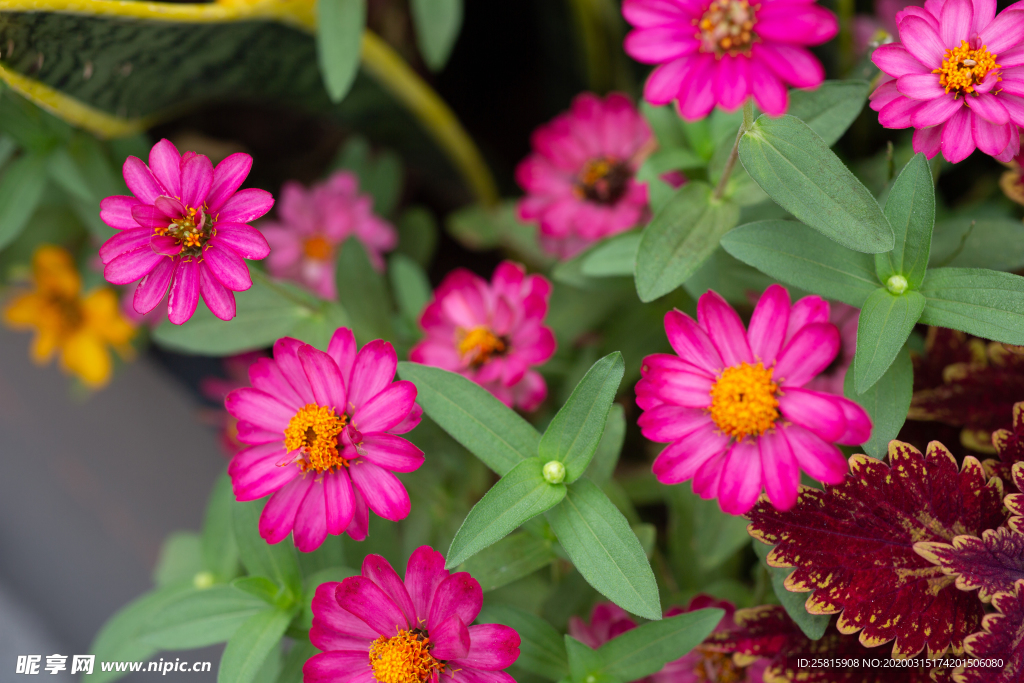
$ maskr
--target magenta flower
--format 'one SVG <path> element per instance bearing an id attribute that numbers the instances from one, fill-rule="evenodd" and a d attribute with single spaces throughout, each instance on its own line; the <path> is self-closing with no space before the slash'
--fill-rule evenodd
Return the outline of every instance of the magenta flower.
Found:
<path id="1" fill-rule="evenodd" d="M 426 337 L 410 351 L 410 360 L 459 373 L 486 388 L 506 405 L 528 411 L 535 409 L 546 397 L 547 389 L 544 379 L 530 367 L 545 363 L 554 353 L 557 344 L 552 330 L 543 325 L 551 289 L 550 283 L 540 275 L 526 275 L 522 266 L 506 261 L 495 270 L 491 284 L 465 269 L 451 271 L 434 293 L 434 298 L 423 311 L 420 322 Z"/>
<path id="2" fill-rule="evenodd" d="M 820 63 L 805 47 L 825 42 L 837 34 L 838 27 L 835 17 L 812 0 L 768 0 L 753 4 L 745 0 L 624 0 L 623 15 L 636 28 L 625 38 L 626 53 L 640 62 L 659 65 L 651 74 L 645 86 L 644 99 L 657 106 L 676 100 L 682 117 L 691 121 L 706 117 L 717 104 L 728 110 L 738 108 L 750 95 L 767 114 L 778 116 L 786 112 L 788 101 L 786 85 L 802 88 L 816 87 L 824 80 L 824 71 Z"/>
<path id="3" fill-rule="evenodd" d="M 829 304 L 818 296 L 805 297 L 791 307 L 787 289 L 774 284 L 765 291 L 755 308 L 748 331 L 735 311 L 716 293 L 710 290 L 698 300 L 698 322 L 675 309 L 665 315 L 666 334 L 677 355 L 657 354 L 644 358 L 642 378 L 636 386 L 637 404 L 644 412 L 638 421 L 644 436 L 654 442 L 671 443 L 657 457 L 652 468 L 660 483 L 675 484 L 693 479 L 693 491 L 705 499 L 718 498 L 721 509 L 731 514 L 744 514 L 754 505 L 763 487 L 774 506 L 787 510 L 796 503 L 801 468 L 820 482 L 841 483 L 848 463 L 834 443 L 861 444 L 870 437 L 871 420 L 859 405 L 840 396 L 802 388 L 831 363 L 839 351 L 840 337 L 836 326 L 829 322 Z"/>
<path id="4" fill-rule="evenodd" d="M 383 254 L 397 246 L 397 234 L 393 226 L 372 213 L 372 196 L 359 193 L 357 176 L 348 171 L 338 171 L 325 181 L 307 190 L 297 182 L 284 183 L 278 208 L 279 221 L 262 222 L 260 227 L 272 248 L 267 267 L 273 275 L 295 281 L 308 287 L 323 298 L 334 299 L 336 295 L 335 274 L 336 249 L 350 236 L 354 236 L 362 242 L 374 266 L 379 270 L 384 268 Z"/>
<path id="5" fill-rule="evenodd" d="M 519 164 L 516 170 L 516 180 L 527 194 L 518 204 L 519 216 L 526 221 L 539 220 L 541 243 L 545 250 L 562 259 L 570 258 L 595 241 L 627 230 L 645 221 L 648 215 L 647 185 L 635 181 L 636 172 L 654 143 L 650 128 L 626 96 L 614 92 L 603 99 L 587 92 L 576 97 L 569 112 L 563 113 L 534 132 L 532 138 L 533 153 Z"/>
<path id="6" fill-rule="evenodd" d="M 307 661 L 303 669 L 304 683 L 516 683 L 503 669 L 513 664 L 519 656 L 520 637 L 514 629 L 500 624 L 473 624 L 483 604 L 481 585 L 466 572 L 451 574 L 444 569 L 444 556 L 427 546 L 421 546 L 409 558 L 404 583 L 385 558 L 370 554 L 364 558 L 361 575 L 319 585 L 312 602 L 313 620 L 309 641 L 322 651 Z"/>
<path id="7" fill-rule="evenodd" d="M 270 249 L 262 234 L 247 223 L 265 214 L 273 205 L 272 195 L 261 189 L 238 190 L 252 166 L 252 157 L 241 153 L 231 154 L 214 168 L 208 157 L 188 151 L 182 156 L 171 142 L 163 138 L 150 151 L 149 166 L 136 157 L 128 156 L 123 167 L 124 180 L 134 196 L 113 196 L 102 199 L 100 218 L 109 226 L 121 231 L 102 245 L 99 254 L 105 266 L 104 277 L 113 284 L 126 285 L 142 278 L 133 298 L 134 310 L 143 315 L 154 309 L 168 292 L 168 318 L 173 324 L 182 324 L 193 315 L 200 295 L 217 318 L 229 320 L 235 316 L 234 291 L 246 291 L 252 284 L 244 259 L 265 259 Z"/>
<path id="8" fill-rule="evenodd" d="M 838 353 L 832 363 L 824 370 L 806 384 L 804 388 L 843 396 L 846 375 L 852 365 L 856 349 L 857 330 L 860 310 L 854 307 L 838 302 L 831 302 L 829 319 L 838 329 L 840 336 L 840 345 Z"/>
<path id="9" fill-rule="evenodd" d="M 1008 9 L 996 16 L 996 0 L 947 0 L 927 3 L 925 8 L 909 6 L 897 16 L 901 43 L 880 46 L 872 55 L 872 60 L 888 77 L 871 96 L 871 108 L 879 113 L 879 122 L 886 128 L 914 128 L 913 149 L 931 158 L 941 151 L 946 160 L 955 163 L 964 160 L 977 148 L 1001 161 L 1009 161 L 1018 153 L 1020 146 L 1018 126 L 1024 123 L 1024 11 Z"/>
<path id="10" fill-rule="evenodd" d="M 278 543 L 293 531 L 296 548 L 307 553 L 317 548 L 329 534 L 347 533 L 359 541 L 367 536 L 368 508 L 385 519 L 398 522 L 411 511 L 408 493 L 393 472 L 411 472 L 423 464 L 423 453 L 411 443 L 395 435 L 407 433 L 418 424 L 423 411 L 415 403 L 416 387 L 409 381 L 392 382 L 398 361 L 391 343 L 378 340 L 366 344 L 357 354 L 353 332 L 341 327 L 333 335 L 326 353 L 290 337 L 276 341 L 272 358 L 259 359 L 248 369 L 252 387 L 237 389 L 228 394 L 224 406 L 238 421 L 238 440 L 249 446 L 233 457 L 228 469 L 238 501 L 251 501 L 273 494 L 260 515 L 260 535 L 269 543 Z"/>
<path id="11" fill-rule="evenodd" d="M 610 640 L 638 626 L 625 610 L 611 602 L 600 602 L 593 606 L 589 623 L 576 616 L 570 617 L 568 624 L 569 635 L 593 649 L 597 649 Z"/>

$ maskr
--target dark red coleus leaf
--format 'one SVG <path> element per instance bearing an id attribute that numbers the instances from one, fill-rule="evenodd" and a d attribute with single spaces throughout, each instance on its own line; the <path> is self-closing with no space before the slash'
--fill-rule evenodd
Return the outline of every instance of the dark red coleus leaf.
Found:
<path id="1" fill-rule="evenodd" d="M 822 638 L 815 641 L 806 637 L 781 606 L 768 605 L 737 611 L 734 616 L 736 627 L 711 634 L 702 646 L 710 650 L 733 654 L 733 661 L 742 666 L 758 658 L 768 658 L 768 664 L 763 679 L 765 683 L 907 683 L 923 683 L 929 680 L 929 670 L 925 668 L 896 667 L 890 668 L 877 667 L 801 666 L 801 658 L 812 664 L 814 659 L 831 660 L 846 658 L 861 661 L 874 658 L 887 659 L 889 652 L 865 648 L 855 635 L 841 634 L 832 624 Z"/>
<path id="2" fill-rule="evenodd" d="M 991 475 L 999 476 L 1007 486 L 1007 491 L 1013 491 L 1016 487 L 1012 482 L 1011 469 L 1015 463 L 1024 461 L 1024 401 L 1013 404 L 1012 412 L 1012 427 L 1008 429 L 999 429 L 992 434 L 992 443 L 999 458 L 986 460 L 983 464 Z"/>
<path id="3" fill-rule="evenodd" d="M 911 352 L 914 372 L 914 381 L 913 388 L 915 393 L 943 385 L 944 381 L 943 373 L 946 367 L 953 364 L 976 361 L 984 357 L 984 341 L 976 337 L 969 336 L 962 332 L 940 327 L 929 327 L 926 337 L 924 354 Z"/>
<path id="4" fill-rule="evenodd" d="M 911 656 L 927 648 L 928 654 L 939 655 L 951 647 L 960 653 L 964 637 L 978 629 L 984 608 L 975 595 L 958 590 L 953 579 L 915 552 L 914 544 L 923 541 L 950 543 L 955 537 L 1001 526 L 1005 519 L 1001 479 L 987 478 L 977 458 L 966 457 L 961 470 L 943 445 L 932 441 L 925 456 L 906 443 L 890 442 L 889 465 L 860 454 L 850 458 L 851 472 L 841 484 L 819 490 L 803 487 L 792 510 L 778 511 L 764 498 L 748 514 L 750 535 L 775 547 L 767 558 L 771 566 L 797 568 L 786 580 L 786 589 L 795 592 L 814 591 L 805 604 L 811 614 L 841 613 L 836 625 L 841 634 L 860 633 L 860 643 L 873 648 L 894 639 L 894 656 Z"/>
<path id="5" fill-rule="evenodd" d="M 1007 524 L 1010 528 L 1019 533 L 1024 533 L 1024 493 L 1019 493 L 1024 490 L 1024 462 L 1013 464 L 1011 472 L 1011 476 L 1013 484 L 1018 491 L 1005 496 L 1004 503 L 1010 514 Z"/>
<path id="6" fill-rule="evenodd" d="M 994 594 L 1011 590 L 1016 580 L 1024 579 L 1024 535 L 1006 527 L 991 530 L 985 530 L 980 538 L 973 536 L 957 536 L 951 544 L 931 542 L 918 542 L 914 547 L 918 554 L 941 568 L 946 575 L 954 577 L 956 587 L 964 591 L 978 590 L 980 599 L 984 602 L 990 602 Z"/>
<path id="7" fill-rule="evenodd" d="M 1020 683 L 1024 678 L 1024 580 L 1015 582 L 1012 591 L 996 594 L 992 599 L 992 604 L 999 612 L 984 616 L 981 631 L 968 636 L 965 642 L 968 654 L 980 664 L 989 664 L 957 668 L 952 677 L 959 683 Z M 1002 667 L 993 666 L 993 660 L 1002 661 Z"/>

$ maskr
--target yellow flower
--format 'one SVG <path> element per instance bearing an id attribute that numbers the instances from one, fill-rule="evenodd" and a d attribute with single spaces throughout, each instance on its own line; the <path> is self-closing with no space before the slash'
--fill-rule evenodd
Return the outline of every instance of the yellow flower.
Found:
<path id="1" fill-rule="evenodd" d="M 14 329 L 35 329 L 30 356 L 39 365 L 45 364 L 59 351 L 61 369 L 77 376 L 86 384 L 94 388 L 102 387 L 109 381 L 112 371 L 112 361 L 108 346 L 112 346 L 124 357 L 132 352 L 128 343 L 135 333 L 135 327 L 121 315 L 115 291 L 108 287 L 100 287 L 83 296 L 81 279 L 69 251 L 51 244 L 38 247 L 33 257 L 33 289 L 14 298 L 3 310 L 3 320 Z"/>

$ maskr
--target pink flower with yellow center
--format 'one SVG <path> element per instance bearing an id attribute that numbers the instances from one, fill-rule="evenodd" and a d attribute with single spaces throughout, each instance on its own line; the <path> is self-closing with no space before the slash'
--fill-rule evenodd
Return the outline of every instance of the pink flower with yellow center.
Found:
<path id="1" fill-rule="evenodd" d="M 550 283 L 540 275 L 526 275 L 523 266 L 506 261 L 496 268 L 491 284 L 465 269 L 458 269 L 450 273 L 435 291 L 432 299 L 419 318 L 426 337 L 410 351 L 410 360 L 459 373 L 487 389 L 506 405 L 528 411 L 535 409 L 546 398 L 547 390 L 545 380 L 531 367 L 545 363 L 554 353 L 557 344 L 552 330 L 543 325 L 551 289 Z"/>
<path id="2" fill-rule="evenodd" d="M 901 43 L 880 46 L 872 55 L 872 61 L 888 76 L 871 96 L 871 108 L 879 113 L 879 122 L 886 128 L 914 128 L 913 149 L 931 158 L 941 151 L 946 160 L 955 163 L 964 160 L 977 148 L 1001 161 L 1009 161 L 1019 152 L 1019 126 L 1024 124 L 1024 12 L 1011 8 L 996 15 L 996 0 L 931 0 L 923 7 L 909 6 L 897 15 Z"/>
<path id="3" fill-rule="evenodd" d="M 658 106 L 677 100 L 680 114 L 688 121 L 706 117 L 716 105 L 732 111 L 751 96 L 765 113 L 778 116 L 786 112 L 788 101 L 786 85 L 802 88 L 817 87 L 824 79 L 823 67 L 805 47 L 823 43 L 837 34 L 838 26 L 834 16 L 810 0 L 625 0 L 622 9 L 625 19 L 636 28 L 626 38 L 625 51 L 639 62 L 658 65 L 647 80 L 644 95 L 647 101 Z"/>
<path id="4" fill-rule="evenodd" d="M 325 181 L 307 189 L 296 182 L 284 183 L 277 212 L 279 220 L 262 222 L 260 227 L 272 248 L 267 264 L 271 274 L 303 284 L 325 299 L 334 299 L 336 295 L 335 266 L 337 248 L 348 238 L 354 236 L 363 244 L 374 266 L 381 271 L 384 266 L 382 255 L 397 246 L 397 234 L 392 225 L 372 213 L 372 196 L 359 193 L 357 176 L 349 171 L 338 171 Z"/>
<path id="5" fill-rule="evenodd" d="M 666 334 L 677 355 L 657 354 L 644 358 L 642 378 L 636 386 L 637 404 L 644 411 L 638 422 L 646 439 L 669 444 L 654 461 L 653 470 L 660 483 L 677 484 L 691 479 L 694 492 L 705 499 L 718 498 L 721 509 L 731 514 L 745 514 L 765 489 L 772 504 L 783 511 L 795 505 L 801 469 L 817 480 L 832 484 L 841 482 L 849 466 L 836 444 L 861 444 L 870 438 L 871 420 L 861 406 L 840 396 L 806 389 L 805 385 L 830 365 L 839 351 L 840 335 L 835 325 L 829 322 L 829 304 L 818 296 L 805 297 L 791 306 L 787 290 L 774 284 L 760 297 L 747 330 L 736 312 L 716 292 L 708 291 L 698 302 L 698 322 L 675 309 L 665 315 Z"/>
<path id="6" fill-rule="evenodd" d="M 377 339 L 356 352 L 356 341 L 350 329 L 340 327 L 333 336 L 326 353 L 292 338 L 282 338 L 274 344 L 273 358 L 259 359 L 249 367 L 250 386 L 229 392 L 224 405 L 237 421 L 237 440 L 249 446 L 234 455 L 228 469 L 238 501 L 251 501 L 273 494 L 264 508 L 259 525 L 261 536 L 269 543 L 278 543 L 293 531 L 295 547 L 306 553 L 317 548 L 328 535 L 347 533 L 358 541 L 366 537 L 369 510 L 390 521 L 405 519 L 411 508 L 407 492 L 393 472 L 411 472 L 423 464 L 423 452 L 398 435 L 412 430 L 419 422 L 423 411 L 415 403 L 416 387 L 409 381 L 393 382 L 398 359 L 391 344 Z"/>
<path id="7" fill-rule="evenodd" d="M 514 629 L 500 624 L 472 624 L 481 610 L 483 599 L 481 585 L 466 572 L 452 574 L 444 569 L 444 556 L 425 545 L 411 555 L 403 581 L 384 557 L 369 554 L 363 562 L 361 575 L 319 585 L 312 602 L 313 620 L 309 641 L 322 651 L 307 661 L 303 669 L 304 683 L 516 683 L 503 669 L 513 664 L 519 656 L 520 637 Z"/>
<path id="8" fill-rule="evenodd" d="M 252 157 L 238 152 L 227 157 L 214 168 L 208 157 L 188 151 L 182 156 L 170 141 L 163 139 L 151 149 L 148 166 L 137 157 L 129 156 L 122 167 L 125 181 L 134 196 L 111 196 L 102 200 L 100 218 L 111 227 L 121 231 L 102 245 L 99 254 L 105 266 L 104 277 L 113 284 L 126 285 L 141 278 L 132 302 L 139 315 L 149 313 L 167 296 L 168 320 L 181 325 L 194 314 L 200 295 L 217 318 L 229 320 L 235 316 L 234 291 L 246 291 L 252 284 L 245 259 L 263 259 L 270 249 L 261 233 L 247 224 L 265 214 L 274 204 L 269 192 L 258 189 L 238 190 L 252 166 Z"/>
<path id="9" fill-rule="evenodd" d="M 654 140 L 649 127 L 626 96 L 615 92 L 602 99 L 588 92 L 576 97 L 569 112 L 563 113 L 534 132 L 532 138 L 533 153 L 519 164 L 516 170 L 516 180 L 527 193 L 517 207 L 522 220 L 539 222 L 541 244 L 547 252 L 564 259 L 570 258 L 597 240 L 628 230 L 646 220 L 648 213 L 647 185 L 635 181 L 636 171 L 653 148 Z"/>

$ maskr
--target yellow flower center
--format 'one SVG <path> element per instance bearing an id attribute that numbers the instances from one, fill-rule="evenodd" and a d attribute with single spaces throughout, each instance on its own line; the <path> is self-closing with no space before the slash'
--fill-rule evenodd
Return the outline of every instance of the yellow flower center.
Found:
<path id="1" fill-rule="evenodd" d="M 331 257 L 332 249 L 331 243 L 322 236 L 318 235 L 308 239 L 304 243 L 304 252 L 307 257 L 316 260 L 327 260 Z"/>
<path id="2" fill-rule="evenodd" d="M 771 380 L 774 368 L 765 369 L 760 361 L 754 366 L 744 362 L 739 365 L 726 368 L 709 391 L 712 399 L 710 414 L 718 429 L 729 436 L 738 439 L 748 436 L 759 436 L 773 426 L 778 418 L 778 384 Z"/>
<path id="3" fill-rule="evenodd" d="M 588 161 L 578 176 L 575 191 L 576 196 L 601 204 L 613 204 L 619 200 L 626 191 L 631 174 L 627 164 L 613 157 L 602 157 Z"/>
<path id="4" fill-rule="evenodd" d="M 945 89 L 946 94 L 954 90 L 956 96 L 975 92 L 974 86 L 980 83 L 991 70 L 1001 68 L 996 62 L 997 55 L 990 53 L 984 45 L 977 50 L 970 48 L 966 41 L 962 41 L 960 46 L 946 51 L 944 60 L 941 67 L 932 72 L 940 75 L 940 83 Z"/>
<path id="5" fill-rule="evenodd" d="M 444 671 L 445 664 L 435 659 L 430 652 L 431 647 L 430 640 L 422 629 L 400 630 L 396 636 L 389 638 L 382 636 L 372 643 L 369 650 L 369 658 L 374 677 L 380 683 L 425 683 L 435 675 Z"/>
<path id="6" fill-rule="evenodd" d="M 207 214 L 204 207 L 194 208 L 190 207 L 186 209 L 187 215 L 179 218 L 172 219 L 167 227 L 154 227 L 154 234 L 161 236 L 171 236 L 181 248 L 183 252 L 188 251 L 193 255 L 198 255 L 207 241 L 212 237 L 213 220 Z"/>
<path id="7" fill-rule="evenodd" d="M 697 662 L 693 670 L 694 676 L 700 681 L 706 681 L 710 683 L 738 683 L 745 679 L 745 667 L 740 667 L 735 664 L 729 654 L 708 651 L 698 648 L 698 652 L 703 656 Z"/>
<path id="8" fill-rule="evenodd" d="M 478 326 L 468 331 L 459 330 L 458 351 L 463 358 L 468 358 L 471 365 L 478 367 L 488 362 L 492 356 L 503 354 L 507 349 L 506 341 L 495 335 L 487 326 Z"/>
<path id="9" fill-rule="evenodd" d="M 347 419 L 345 415 L 338 416 L 332 408 L 311 403 L 304 406 L 292 417 L 285 431 L 285 447 L 290 452 L 301 449 L 305 459 L 299 460 L 299 465 L 303 472 L 310 470 L 324 472 L 337 467 L 348 466 L 347 461 L 339 454 L 337 437 L 345 427 Z"/>
<path id="10" fill-rule="evenodd" d="M 713 0 L 697 23 L 699 31 L 696 37 L 701 40 L 701 51 L 715 54 L 720 57 L 726 53 L 747 52 L 756 37 L 752 30 L 756 22 L 756 11 L 760 8 L 760 4 L 752 5 L 746 0 Z"/>

